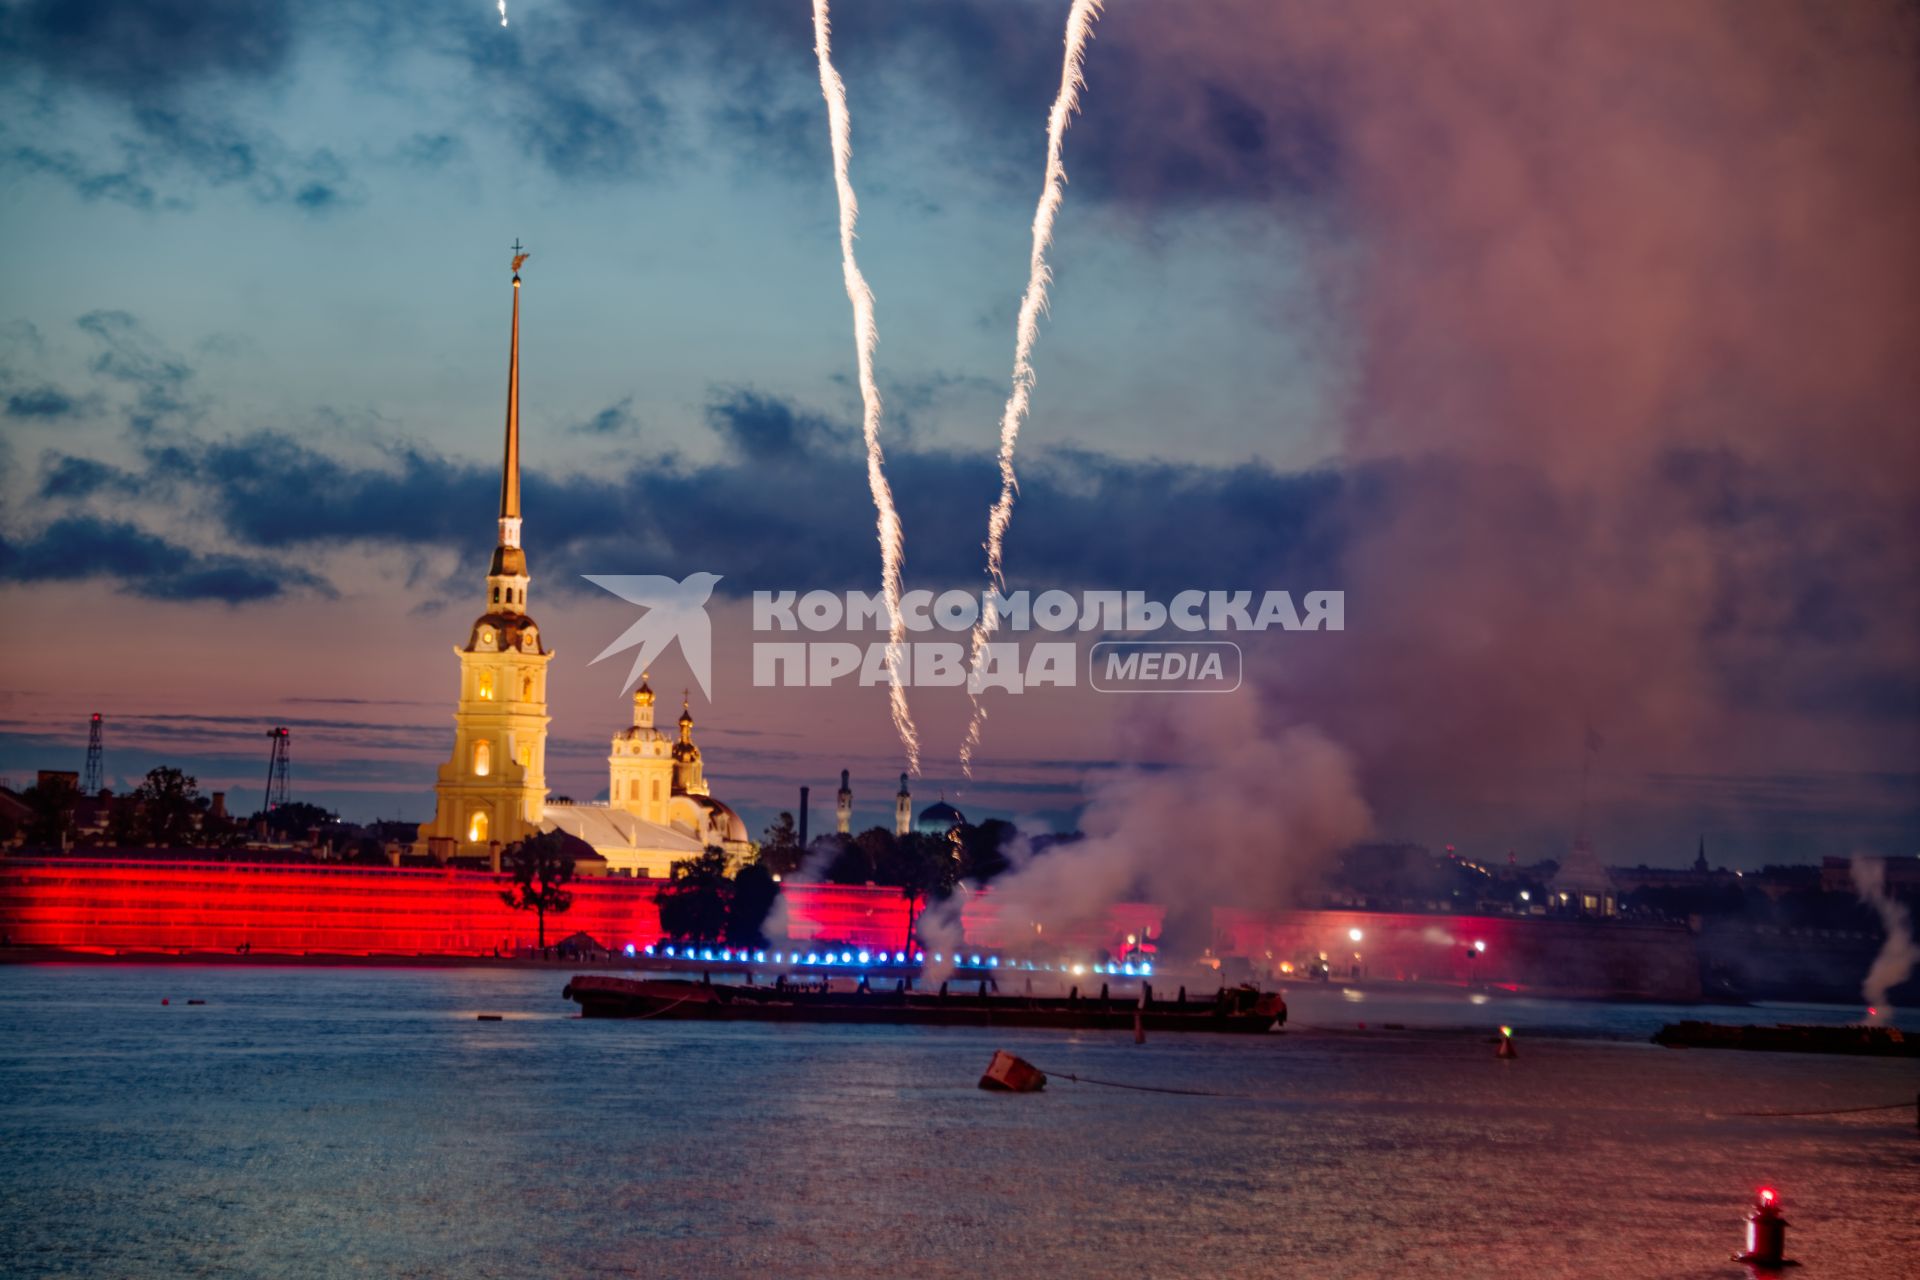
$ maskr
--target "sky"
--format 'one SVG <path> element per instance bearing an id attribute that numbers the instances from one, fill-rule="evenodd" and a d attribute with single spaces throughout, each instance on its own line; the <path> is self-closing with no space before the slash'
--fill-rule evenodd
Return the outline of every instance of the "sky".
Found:
<path id="1" fill-rule="evenodd" d="M 1920 850 L 1920 236 L 1920 24 L 1911 5 L 1467 3 L 1113 0 L 1098 23 L 1074 124 L 1007 560 L 1015 589 L 1344 591 L 1344 631 L 1250 633 L 1231 710 L 1075 687 L 994 699 L 972 781 L 956 764 L 969 703 L 957 689 L 913 693 L 927 749 L 915 793 L 1040 828 L 1074 826 L 1089 797 L 1142 770 L 1233 772 L 1204 840 L 1259 842 L 1308 802 L 1277 745 L 1312 738 L 1316 772 L 1337 756 L 1344 832 L 1531 860 L 1560 854 L 1583 824 L 1609 862 L 1686 863 L 1699 837 L 1728 866 Z M 294 792 L 354 818 L 430 818 L 433 773 L 450 746 L 456 646 L 479 611 L 498 488 L 511 244 L 524 241 L 522 451 L 532 611 L 552 648 L 550 782 L 580 800 L 604 793 L 606 738 L 627 720 L 625 659 L 591 662 L 635 614 L 582 575 L 716 573 L 714 688 L 690 698 L 714 787 L 757 831 L 810 784 L 821 830 L 841 768 L 852 770 L 860 825 L 887 821 L 902 759 L 879 688 L 754 688 L 750 592 L 878 588 L 829 146 L 807 6 L 794 0 L 521 0 L 505 28 L 484 1 L 20 0 L 0 6 L 0 225 L 10 252 L 0 304 L 0 585 L 14 645 L 0 694 L 0 774 L 80 766 L 88 714 L 104 715 L 111 786 L 171 762 L 254 807 L 272 724 L 292 727 Z M 883 441 L 905 528 L 908 587 L 975 589 L 1060 49 L 1065 0 L 837 3 L 834 52 L 849 93 L 861 264 L 876 294 Z M 653 672 L 666 704 L 695 681 L 673 652 Z"/>

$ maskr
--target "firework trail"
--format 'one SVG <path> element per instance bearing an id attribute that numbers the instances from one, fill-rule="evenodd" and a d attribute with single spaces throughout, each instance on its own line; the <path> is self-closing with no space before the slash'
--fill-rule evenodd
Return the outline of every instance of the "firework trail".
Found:
<path id="1" fill-rule="evenodd" d="M 1047 287 L 1052 275 L 1045 259 L 1057 214 L 1064 198 L 1066 174 L 1062 159 L 1064 136 L 1084 85 L 1083 54 L 1101 9 L 1101 0 L 1074 0 L 1066 22 L 1060 86 L 1049 116 L 1045 176 L 1032 227 L 1029 280 L 1018 313 L 1011 391 L 1001 418 L 999 460 L 1001 491 L 989 514 L 986 548 L 988 581 L 996 591 L 1004 588 L 1002 546 L 1018 487 L 1013 462 L 1021 425 L 1026 417 L 1035 380 L 1031 359 L 1038 334 L 1038 320 L 1047 308 Z M 974 673 L 979 671 L 987 643 L 998 624 L 998 611 L 989 597 L 972 632 L 970 661 Z M 971 779 L 971 758 L 979 743 L 986 711 L 970 681 L 972 713 L 959 758 L 963 774 Z"/>
<path id="2" fill-rule="evenodd" d="M 501 21 L 501 25 L 504 27 L 508 26 L 507 5 L 506 0 L 497 0 L 497 6 Z"/>
<path id="3" fill-rule="evenodd" d="M 882 585 L 889 618 L 888 662 L 892 719 L 905 751 L 909 772 L 919 772 L 919 744 L 902 681 L 905 628 L 901 607 L 902 527 L 884 471 L 884 457 L 879 441 L 881 402 L 873 371 L 873 350 L 878 338 L 873 295 L 857 264 L 854 245 L 858 206 L 849 176 L 850 122 L 844 83 L 831 62 L 828 0 L 813 0 L 813 21 L 820 82 L 829 117 L 839 215 L 839 233 L 845 286 L 852 307 L 869 485 L 877 515 L 876 523 L 882 556 Z"/>

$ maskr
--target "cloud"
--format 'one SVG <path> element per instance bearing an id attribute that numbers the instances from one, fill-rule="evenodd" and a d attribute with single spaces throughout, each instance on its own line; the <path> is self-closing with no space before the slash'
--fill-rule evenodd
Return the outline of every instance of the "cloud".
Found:
<path id="1" fill-rule="evenodd" d="M 83 516 L 60 518 L 34 535 L 19 539 L 0 538 L 0 580 L 27 583 L 103 578 L 118 580 L 131 593 L 153 599 L 184 601 L 210 600 L 238 604 L 275 598 L 295 589 L 326 591 L 326 584 L 305 571 L 256 558 L 198 553 L 147 532 L 130 523 Z"/>
<path id="2" fill-rule="evenodd" d="M 851 440 L 851 433 L 821 416 L 802 411 L 783 399 L 737 388 L 728 391 L 707 406 L 707 420 L 725 444 L 745 459 L 780 460 L 825 450 L 842 450 Z"/>
<path id="3" fill-rule="evenodd" d="M 5 402 L 5 411 L 8 416 L 19 418 L 56 419 L 71 417 L 78 412 L 80 405 L 73 397 L 53 386 L 42 385 L 9 393 Z"/>
<path id="4" fill-rule="evenodd" d="M 11 7 L 0 21 L 0 46 L 12 57 L 111 94 L 145 98 L 213 77 L 259 78 L 278 72 L 287 62 L 294 40 L 294 21 L 286 0 L 29 0 Z"/>
<path id="5" fill-rule="evenodd" d="M 638 432 L 639 424 L 632 412 L 632 396 L 629 395 L 599 411 L 587 419 L 566 428 L 569 433 L 596 436 L 615 436 Z"/>
<path id="6" fill-rule="evenodd" d="M 197 405 L 187 397 L 186 389 L 193 376 L 193 368 L 167 350 L 134 316 L 122 310 L 98 310 L 82 316 L 76 323 L 79 329 L 97 342 L 99 349 L 89 363 L 90 370 L 100 377 L 132 387 L 136 398 L 128 413 L 128 423 L 136 432 L 147 433 L 168 421 L 187 420 L 196 415 Z"/>

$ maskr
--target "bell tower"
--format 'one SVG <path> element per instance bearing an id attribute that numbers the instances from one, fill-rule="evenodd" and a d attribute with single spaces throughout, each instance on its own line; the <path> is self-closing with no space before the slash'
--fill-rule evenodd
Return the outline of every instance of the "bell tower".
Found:
<path id="1" fill-rule="evenodd" d="M 634 813 L 643 820 L 661 826 L 668 826 L 674 766 L 668 736 L 655 725 L 655 695 L 643 672 L 642 683 L 633 696 L 633 723 L 614 737 L 609 758 L 609 807 Z"/>
<path id="2" fill-rule="evenodd" d="M 895 836 L 905 836 L 912 831 L 911 797 L 907 773 L 903 772 L 900 776 L 900 789 L 896 796 L 895 813 Z"/>
<path id="3" fill-rule="evenodd" d="M 852 793 L 850 787 L 850 774 L 848 770 L 842 769 L 840 777 L 840 786 L 836 796 L 836 822 L 838 833 L 842 835 L 849 835 L 852 815 Z"/>
<path id="4" fill-rule="evenodd" d="M 485 611 L 472 625 L 465 643 L 455 648 L 460 680 L 452 758 L 438 770 L 435 819 L 421 827 L 420 835 L 436 858 L 483 855 L 497 864 L 500 849 L 536 832 L 545 815 L 544 749 L 548 723 L 545 680 L 552 653 L 544 647 L 537 625 L 527 611 L 528 567 L 521 543 L 519 403 L 519 353 L 520 269 L 529 256 L 516 241 L 512 263 L 512 315 L 503 466 L 497 536 L 486 579 Z"/>

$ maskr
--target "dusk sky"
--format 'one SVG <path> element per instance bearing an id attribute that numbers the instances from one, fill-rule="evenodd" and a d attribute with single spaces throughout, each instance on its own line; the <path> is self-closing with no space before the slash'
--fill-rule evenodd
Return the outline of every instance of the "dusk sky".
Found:
<path id="1" fill-rule="evenodd" d="M 1351 768 L 1377 836 L 1529 860 L 1560 855 L 1578 826 L 1583 745 L 1592 738 L 1591 835 L 1608 862 L 1683 864 L 1700 836 L 1726 865 L 1920 849 L 1920 17 L 1900 3 L 1310 3 L 1114 0 L 1098 24 L 1074 126 L 1007 564 L 1015 588 L 1344 590 L 1346 630 L 1248 635 L 1241 692 L 1171 699 L 1051 689 L 995 700 L 972 784 L 958 776 L 964 692 L 915 691 L 927 749 L 916 793 L 1039 827 L 1070 827 L 1111 769 L 1290 759 L 1260 743 L 1308 730 Z M 512 243 L 524 241 L 522 407 L 530 609 L 553 649 L 551 785 L 584 801 L 605 793 L 607 737 L 628 720 L 625 658 L 589 664 L 635 614 L 580 575 L 718 573 L 714 697 L 692 696 L 713 787 L 758 831 L 808 783 L 824 830 L 841 768 L 853 771 L 859 826 L 886 821 L 902 760 L 881 689 L 753 689 L 749 592 L 879 585 L 827 134 L 807 7 L 796 0 L 511 0 L 504 29 L 490 1 L 30 0 L 0 6 L 0 222 L 8 252 L 0 310 L 0 571 L 14 655 L 0 689 L 0 774 L 80 768 L 89 713 L 105 715 L 110 786 L 171 762 L 257 808 L 272 724 L 292 727 L 294 793 L 355 819 L 431 817 L 434 771 L 451 747 L 456 645 L 479 612 L 499 486 Z M 975 587 L 1067 3 L 836 3 L 835 53 L 849 93 L 861 263 L 877 297 L 884 444 L 905 527 L 908 587 Z M 1291 823 L 1240 787 L 1226 840 Z M 692 680 L 677 650 L 652 672 L 667 704 Z"/>

